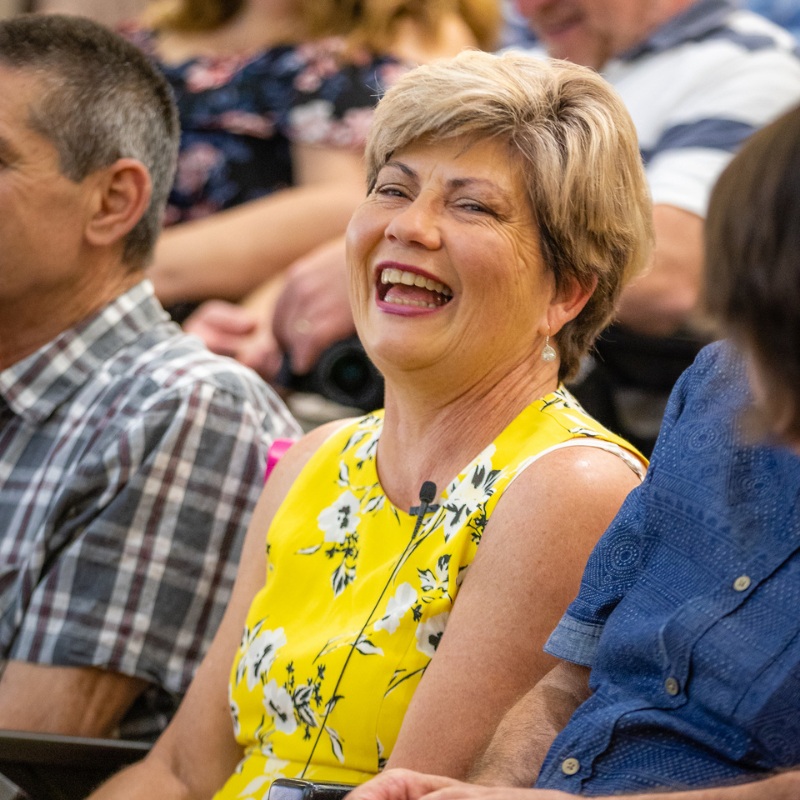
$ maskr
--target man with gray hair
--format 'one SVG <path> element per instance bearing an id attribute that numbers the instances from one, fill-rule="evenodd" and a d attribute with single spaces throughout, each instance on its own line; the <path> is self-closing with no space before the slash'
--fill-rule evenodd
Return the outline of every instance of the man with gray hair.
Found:
<path id="1" fill-rule="evenodd" d="M 121 725 L 122 733 L 143 738 L 163 728 L 209 644 L 224 611 L 235 575 L 241 543 L 262 484 L 267 451 L 273 439 L 300 433 L 283 405 L 252 372 L 211 353 L 169 321 L 145 276 L 173 175 L 180 131 L 168 85 L 135 47 L 92 21 L 62 16 L 21 16 L 0 24 L 0 512 L 0 728 L 105 736 Z"/>

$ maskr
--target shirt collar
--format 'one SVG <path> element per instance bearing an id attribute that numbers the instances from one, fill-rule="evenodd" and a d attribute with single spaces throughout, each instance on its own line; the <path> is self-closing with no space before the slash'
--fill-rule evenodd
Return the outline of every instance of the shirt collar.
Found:
<path id="1" fill-rule="evenodd" d="M 623 53 L 618 57 L 620 61 L 632 61 L 643 56 L 667 51 L 685 42 L 703 38 L 709 33 L 725 24 L 730 14 L 738 8 L 738 0 L 699 0 L 684 11 L 669 20 L 652 34 L 649 38 Z"/>
<path id="2" fill-rule="evenodd" d="M 155 298 L 153 287 L 149 280 L 143 280 L 108 304 L 97 313 L 64 332 L 34 353 L 0 373 L 0 396 L 13 412 L 34 424 L 44 421 L 62 404 L 67 401 L 111 358 L 122 348 L 156 325 L 168 321 L 169 317 Z"/>

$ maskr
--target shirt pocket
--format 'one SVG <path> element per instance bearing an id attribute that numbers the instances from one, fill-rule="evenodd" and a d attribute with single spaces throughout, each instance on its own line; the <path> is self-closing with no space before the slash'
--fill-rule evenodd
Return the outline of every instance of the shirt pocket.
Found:
<path id="1" fill-rule="evenodd" d="M 800 613 L 800 565 L 798 558 L 792 558 L 768 578 L 761 582 L 735 610 L 722 617 L 699 638 L 692 650 L 690 698 L 699 703 L 714 717 L 730 721 L 733 728 L 745 733 L 756 748 L 754 759 L 768 768 L 800 764 Z"/>

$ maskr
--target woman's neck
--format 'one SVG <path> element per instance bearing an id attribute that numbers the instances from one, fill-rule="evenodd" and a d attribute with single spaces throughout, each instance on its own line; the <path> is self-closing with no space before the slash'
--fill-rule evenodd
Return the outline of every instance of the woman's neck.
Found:
<path id="1" fill-rule="evenodd" d="M 542 363 L 532 366 L 528 360 L 509 371 L 486 376 L 456 393 L 441 386 L 434 388 L 414 381 L 388 382 L 384 425 L 378 448 L 378 469 L 382 487 L 391 501 L 401 509 L 418 504 L 418 492 L 423 481 L 432 480 L 440 491 L 486 447 L 532 402 L 556 390 L 558 383 L 557 363 Z"/>

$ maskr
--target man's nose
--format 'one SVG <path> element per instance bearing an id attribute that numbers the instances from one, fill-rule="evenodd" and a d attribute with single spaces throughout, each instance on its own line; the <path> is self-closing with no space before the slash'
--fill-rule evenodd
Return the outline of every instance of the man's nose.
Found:
<path id="1" fill-rule="evenodd" d="M 518 10 L 523 17 L 531 17 L 544 6 L 552 5 L 558 1 L 556 0 L 514 0 Z"/>

